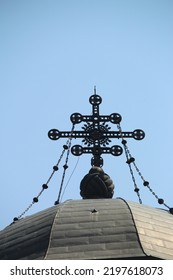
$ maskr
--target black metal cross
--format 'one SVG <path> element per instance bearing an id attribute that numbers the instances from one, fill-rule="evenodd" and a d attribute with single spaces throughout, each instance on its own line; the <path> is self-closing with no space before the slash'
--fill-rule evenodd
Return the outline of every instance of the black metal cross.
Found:
<path id="1" fill-rule="evenodd" d="M 82 128 L 82 131 L 60 131 L 56 129 L 51 129 L 48 133 L 49 138 L 52 140 L 57 140 L 60 138 L 83 138 L 82 142 L 88 147 L 83 147 L 80 145 L 76 145 L 72 146 L 71 151 L 73 155 L 78 156 L 91 153 L 93 156 L 91 160 L 91 166 L 103 166 L 103 158 L 100 156 L 103 154 L 111 154 L 114 156 L 120 156 L 123 151 L 121 146 L 115 145 L 111 147 L 107 147 L 111 141 L 110 138 L 133 138 L 137 140 L 141 140 L 145 137 L 145 133 L 141 130 L 137 129 L 132 132 L 110 131 L 111 127 L 106 123 L 110 122 L 114 124 L 119 124 L 121 121 L 121 115 L 117 113 L 113 113 L 110 115 L 99 115 L 99 106 L 102 102 L 102 98 L 96 94 L 96 88 L 94 91 L 94 95 L 91 95 L 89 99 L 90 104 L 92 104 L 92 115 L 82 115 L 79 113 L 73 113 L 70 118 L 73 125 L 78 124 L 82 122 L 86 122 Z"/>

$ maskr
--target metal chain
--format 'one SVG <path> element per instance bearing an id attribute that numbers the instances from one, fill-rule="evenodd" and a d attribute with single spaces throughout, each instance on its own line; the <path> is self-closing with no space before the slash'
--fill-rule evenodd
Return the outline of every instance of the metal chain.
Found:
<path id="1" fill-rule="evenodd" d="M 71 135 L 70 138 L 68 140 L 68 145 L 67 154 L 64 166 L 63 167 L 64 169 L 63 173 L 60 187 L 58 197 L 54 204 L 56 205 L 59 204 L 61 194 L 62 190 L 65 177 L 67 168 L 68 168 L 68 162 L 70 151 L 72 139 Z M 74 129 L 74 124 L 71 132 L 72 133 Z"/>
<path id="2" fill-rule="evenodd" d="M 135 162 L 133 162 L 133 164 L 138 174 L 141 178 L 143 182 L 143 185 L 149 189 L 149 190 L 152 194 L 157 200 L 159 204 L 163 204 L 166 208 L 171 209 L 164 201 L 163 199 L 158 197 L 158 196 L 153 190 L 150 186 L 148 181 L 145 180 L 142 174 L 137 166 Z"/>
<path id="3" fill-rule="evenodd" d="M 68 185 L 76 169 L 80 159 L 80 158 L 79 156 L 75 165 L 69 178 L 68 179 L 68 180 L 63 190 L 63 193 L 61 195 L 59 204 L 60 203 L 61 203 L 63 197 L 67 187 L 68 187 Z"/>
<path id="4" fill-rule="evenodd" d="M 131 164 L 132 157 L 129 157 L 127 145 L 126 147 L 126 144 L 123 144 L 124 146 L 125 153 L 127 161 L 126 161 L 128 164 L 132 179 L 132 180 L 134 184 L 134 190 L 136 193 L 138 197 L 139 203 L 142 204 L 142 199 L 141 199 L 139 191 L 140 191 L 140 190 L 137 185 L 133 171 L 130 162 Z"/>
<path id="5" fill-rule="evenodd" d="M 53 166 L 53 170 L 51 174 L 45 184 L 42 185 L 42 189 L 41 190 L 36 197 L 34 197 L 32 202 L 30 204 L 19 216 L 14 218 L 13 221 L 14 222 L 18 220 L 24 216 L 29 210 L 33 205 L 33 204 L 38 202 L 40 197 L 44 191 L 44 190 L 48 189 L 48 185 L 54 175 L 55 172 L 59 170 L 59 165 L 63 157 L 66 150 L 67 150 L 67 154 L 66 161 L 67 163 L 70 151 L 71 143 L 72 138 L 70 136 L 66 142 L 66 143 L 67 144 L 63 145 L 63 149 L 59 159 L 57 163 Z M 71 130 L 71 134 L 74 130 L 74 123 Z M 63 182 L 63 177 L 62 180 Z M 65 171 L 65 168 L 64 169 Z M 62 185 L 62 182 L 61 183 Z"/>
<path id="6" fill-rule="evenodd" d="M 131 162 L 132 163 L 136 171 L 141 179 L 142 179 L 143 183 L 144 186 L 147 187 L 152 194 L 157 200 L 157 201 L 159 204 L 163 204 L 166 208 L 168 208 L 170 213 L 173 214 L 173 208 L 169 207 L 164 201 L 163 199 L 158 197 L 158 196 L 153 190 L 150 186 L 148 181 L 145 180 L 144 177 L 141 172 L 137 166 L 135 162 L 135 158 L 133 157 L 132 156 L 127 145 L 127 141 L 123 138 L 122 131 L 120 124 L 117 124 L 117 127 L 120 133 L 120 136 L 122 140 L 122 144 L 123 144 L 127 160 L 128 165 L 129 167 L 133 182 L 135 187 L 134 190 L 137 194 L 139 199 L 139 202 L 142 203 L 142 201 L 139 194 L 139 189 L 137 187 L 133 171 L 131 166 Z"/>
<path id="7" fill-rule="evenodd" d="M 134 186 L 134 190 L 136 193 L 138 197 L 139 203 L 142 204 L 142 199 L 141 199 L 139 191 L 140 191 L 140 190 L 137 185 L 133 171 L 131 165 L 132 160 L 133 162 L 133 157 L 131 155 L 127 146 L 127 141 L 123 138 L 122 131 L 120 124 L 117 124 L 117 127 L 120 133 L 120 136 L 122 140 L 122 143 L 124 147 L 126 158 L 127 159 L 126 163 L 128 163 L 129 168 L 132 179 Z"/>

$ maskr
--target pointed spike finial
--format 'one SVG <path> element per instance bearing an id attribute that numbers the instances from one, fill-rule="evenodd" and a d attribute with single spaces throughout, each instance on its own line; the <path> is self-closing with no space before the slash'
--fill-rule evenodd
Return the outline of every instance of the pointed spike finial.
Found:
<path id="1" fill-rule="evenodd" d="M 94 93 L 96 96 L 96 86 L 94 86 Z"/>

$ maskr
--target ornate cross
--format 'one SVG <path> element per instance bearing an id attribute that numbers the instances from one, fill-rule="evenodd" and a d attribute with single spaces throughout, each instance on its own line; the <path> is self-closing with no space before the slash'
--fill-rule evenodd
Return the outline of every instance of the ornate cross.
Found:
<path id="1" fill-rule="evenodd" d="M 56 129 L 51 129 L 48 133 L 48 137 L 52 140 L 57 140 L 60 138 L 83 138 L 82 142 L 83 142 L 86 147 L 82 147 L 81 145 L 76 145 L 72 146 L 71 151 L 73 155 L 78 156 L 85 154 L 92 154 L 93 156 L 91 160 L 91 165 L 94 166 L 99 166 L 99 167 L 103 166 L 103 158 L 100 156 L 103 154 L 111 154 L 114 156 L 120 156 L 124 150 L 120 147 L 122 146 L 115 145 L 108 147 L 109 143 L 111 142 L 110 138 L 133 138 L 137 140 L 141 140 L 145 137 L 145 133 L 141 130 L 137 129 L 132 132 L 127 132 L 113 131 L 109 130 L 112 128 L 106 123 L 110 122 L 114 124 L 119 124 L 121 121 L 121 115 L 117 113 L 113 113 L 110 115 L 99 115 L 99 106 L 102 102 L 102 98 L 96 94 L 96 87 L 94 90 L 94 95 L 90 95 L 89 101 L 92 106 L 92 115 L 82 115 L 79 113 L 73 113 L 70 118 L 73 125 L 78 124 L 82 122 L 86 122 L 82 128 L 82 131 L 60 131 Z"/>

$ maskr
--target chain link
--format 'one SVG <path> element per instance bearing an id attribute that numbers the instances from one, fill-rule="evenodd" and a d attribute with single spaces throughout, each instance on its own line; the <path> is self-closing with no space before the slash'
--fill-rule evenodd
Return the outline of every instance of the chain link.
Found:
<path id="1" fill-rule="evenodd" d="M 138 197 L 139 203 L 142 204 L 142 200 L 140 196 L 140 192 L 139 194 L 140 189 L 138 188 L 134 174 L 130 163 L 131 163 L 131 161 L 133 158 L 130 153 L 130 152 L 126 143 L 128 142 L 123 138 L 122 130 L 120 124 L 117 124 L 117 127 L 120 133 L 120 136 L 122 140 L 122 143 L 124 147 L 126 157 L 127 161 L 126 161 L 128 164 L 130 172 L 134 186 L 134 190 L 136 193 Z"/>
<path id="2" fill-rule="evenodd" d="M 157 200 L 158 202 L 160 202 L 158 201 L 163 202 L 159 204 L 163 204 L 166 208 L 170 209 L 170 208 L 164 201 L 164 200 L 159 198 L 158 196 L 153 190 L 150 186 L 148 181 L 145 180 L 142 174 L 137 166 L 135 162 L 133 162 L 133 164 L 138 174 L 141 178 L 143 182 L 143 185 L 147 187 L 152 194 Z"/>
<path id="3" fill-rule="evenodd" d="M 63 145 L 63 149 L 59 159 L 57 163 L 53 166 L 53 170 L 51 174 L 45 184 L 42 185 L 42 189 L 41 190 L 36 197 L 34 197 L 32 202 L 19 216 L 14 218 L 13 221 L 14 222 L 22 218 L 30 209 L 33 205 L 33 204 L 38 202 L 39 198 L 42 194 L 48 187 L 48 185 L 53 177 L 55 172 L 58 171 L 59 167 L 59 165 L 63 157 L 66 150 L 67 150 L 67 155 L 66 159 L 65 164 L 64 166 L 67 166 L 68 158 L 69 158 L 70 150 L 71 145 L 72 137 L 70 136 L 67 141 L 65 145 Z M 61 185 L 60 189 L 62 189 L 63 184 L 65 175 L 65 170 L 68 169 L 64 167 L 64 171 L 63 174 L 62 178 Z M 71 135 L 74 130 L 74 123 L 71 130 Z"/>
<path id="4" fill-rule="evenodd" d="M 169 207 L 164 201 L 163 199 L 158 197 L 158 196 L 153 190 L 150 186 L 148 181 L 145 180 L 144 177 L 141 172 L 137 166 L 135 162 L 135 159 L 133 158 L 127 145 L 127 141 L 123 138 L 122 130 L 120 124 L 117 124 L 117 127 L 120 133 L 120 138 L 122 139 L 122 143 L 124 147 L 125 153 L 132 178 L 134 185 L 134 191 L 137 193 L 138 197 L 140 203 L 142 203 L 142 201 L 139 194 L 139 190 L 136 184 L 136 182 L 133 171 L 131 165 L 132 163 L 134 167 L 139 176 L 142 180 L 143 181 L 143 185 L 148 188 L 152 195 L 156 198 L 158 203 L 161 204 L 162 204 L 167 208 L 168 208 L 171 214 L 173 214 L 173 208 Z"/>
<path id="5" fill-rule="evenodd" d="M 60 188 L 57 200 L 55 201 L 55 205 L 59 204 L 60 198 L 62 191 L 64 181 L 66 173 L 66 171 L 68 167 L 68 161 L 70 153 L 71 144 L 72 140 L 72 136 L 70 136 L 70 138 L 68 140 L 68 145 L 67 154 L 65 162 L 65 165 L 63 167 L 64 169 L 61 182 Z M 71 132 L 72 133 L 74 129 L 74 124 Z"/>

